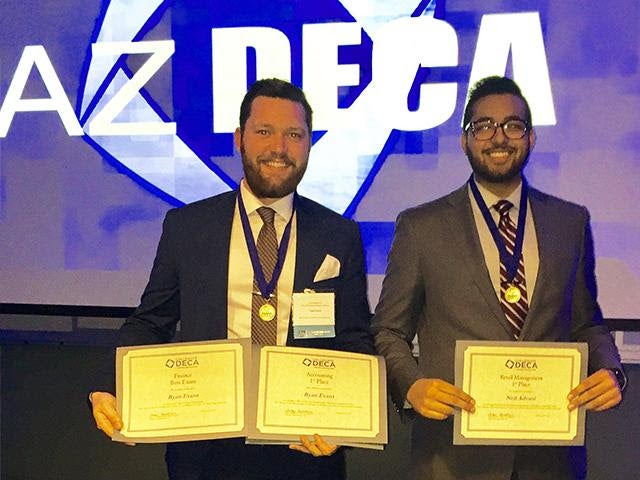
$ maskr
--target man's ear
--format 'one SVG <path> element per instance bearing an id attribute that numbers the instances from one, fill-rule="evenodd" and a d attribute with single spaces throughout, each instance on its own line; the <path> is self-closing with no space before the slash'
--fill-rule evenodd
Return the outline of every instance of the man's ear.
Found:
<path id="1" fill-rule="evenodd" d="M 528 149 L 533 150 L 534 147 L 536 142 L 536 135 L 534 127 L 533 129 L 532 127 L 528 134 L 529 136 L 529 141 L 530 145 Z"/>
<path id="2" fill-rule="evenodd" d="M 234 143 L 238 152 L 242 151 L 241 150 L 242 138 L 242 133 L 240 127 L 239 127 L 235 130 L 234 135 Z"/>

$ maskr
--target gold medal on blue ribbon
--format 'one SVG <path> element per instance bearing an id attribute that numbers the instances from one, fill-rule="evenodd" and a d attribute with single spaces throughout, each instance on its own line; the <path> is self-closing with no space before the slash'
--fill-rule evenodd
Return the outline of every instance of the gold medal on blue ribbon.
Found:
<path id="1" fill-rule="evenodd" d="M 259 309 L 258 314 L 261 320 L 266 321 L 270 321 L 274 319 L 276 315 L 276 308 L 272 305 L 268 303 L 264 303 Z"/>
<path id="2" fill-rule="evenodd" d="M 513 304 L 518 302 L 521 298 L 521 292 L 519 288 L 515 285 L 511 284 L 506 289 L 504 294 L 506 302 Z"/>
<path id="3" fill-rule="evenodd" d="M 508 250 L 496 223 L 491 214 L 488 207 L 479 190 L 474 179 L 474 174 L 471 174 L 469 181 L 469 186 L 479 208 L 490 231 L 499 253 L 500 264 L 504 265 L 505 271 L 504 279 L 507 283 L 505 293 L 505 300 L 509 303 L 513 304 L 518 302 L 521 298 L 523 293 L 519 287 L 510 282 L 514 282 L 522 256 L 522 252 L 524 241 L 525 223 L 527 209 L 528 185 L 524 176 L 522 178 L 518 217 L 513 248 L 511 254 Z"/>
<path id="4" fill-rule="evenodd" d="M 271 297 L 276 288 L 278 280 L 282 272 L 289 242 L 292 222 L 296 207 L 296 196 L 294 196 L 292 213 L 285 228 L 279 245 L 277 251 L 277 260 L 269 281 L 267 282 L 259 257 L 256 243 L 253 237 L 247 213 L 243 201 L 241 192 L 239 192 L 237 198 L 239 213 L 247 247 L 254 273 L 254 278 L 257 284 L 259 291 L 265 302 Z M 270 321 L 274 319 L 276 315 L 276 310 L 275 306 L 265 303 L 259 308 L 258 315 L 261 320 L 266 321 Z"/>

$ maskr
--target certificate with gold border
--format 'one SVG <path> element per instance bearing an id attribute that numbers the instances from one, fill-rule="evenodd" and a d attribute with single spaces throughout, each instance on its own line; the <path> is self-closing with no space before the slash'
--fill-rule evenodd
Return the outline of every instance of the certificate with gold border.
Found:
<path id="1" fill-rule="evenodd" d="M 116 355 L 116 373 L 117 407 L 125 426 L 112 437 L 115 441 L 147 443 L 240 437 L 246 435 L 245 398 L 247 375 L 245 369 L 250 363 L 251 348 L 249 341 L 245 340 L 192 342 L 118 348 Z"/>
<path id="2" fill-rule="evenodd" d="M 299 443 L 299 435 L 310 435 L 317 433 L 333 444 L 370 448 L 381 448 L 387 441 L 387 420 L 385 371 L 383 359 L 378 356 L 331 350 L 275 346 L 261 348 L 260 353 L 253 355 L 254 371 L 257 376 L 252 383 L 257 389 L 255 409 L 251 409 L 256 415 L 255 421 L 251 421 L 247 442 L 252 443 Z"/>
<path id="3" fill-rule="evenodd" d="M 567 395 L 587 374 L 588 347 L 586 343 L 456 341 L 455 384 L 473 397 L 477 403 L 475 413 L 455 410 L 453 444 L 500 445 L 584 445 L 585 408 L 568 411 Z"/>

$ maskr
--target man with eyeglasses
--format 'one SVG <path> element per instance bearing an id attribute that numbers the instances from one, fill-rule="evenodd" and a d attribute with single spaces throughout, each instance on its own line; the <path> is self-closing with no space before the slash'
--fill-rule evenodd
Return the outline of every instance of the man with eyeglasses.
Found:
<path id="1" fill-rule="evenodd" d="M 442 198 L 400 213 L 379 303 L 372 323 L 377 347 L 386 360 L 391 394 L 402 415 L 414 416 L 410 479 L 573 479 L 586 477 L 586 455 L 583 447 L 456 446 L 452 444 L 452 419 L 455 408 L 475 412 L 475 399 L 454 385 L 455 340 L 534 341 L 586 342 L 589 346 L 589 376 L 567 395 L 567 408 L 602 411 L 619 404 L 625 379 L 616 347 L 604 323 L 596 297 L 593 247 L 587 210 L 529 187 L 522 173 L 535 142 L 530 109 L 517 84 L 506 77 L 490 77 L 480 80 L 470 92 L 464 114 L 461 145 L 474 171 L 466 185 Z M 417 363 L 410 344 L 417 333 L 419 350 Z"/>

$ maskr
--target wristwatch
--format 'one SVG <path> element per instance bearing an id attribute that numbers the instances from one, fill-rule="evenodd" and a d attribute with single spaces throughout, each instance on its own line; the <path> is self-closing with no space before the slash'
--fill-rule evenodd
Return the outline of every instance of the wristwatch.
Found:
<path id="1" fill-rule="evenodd" d="M 624 373 L 621 369 L 615 368 L 608 369 L 613 372 L 616 378 L 619 387 L 621 392 L 625 389 L 627 383 L 627 379 Z"/>

